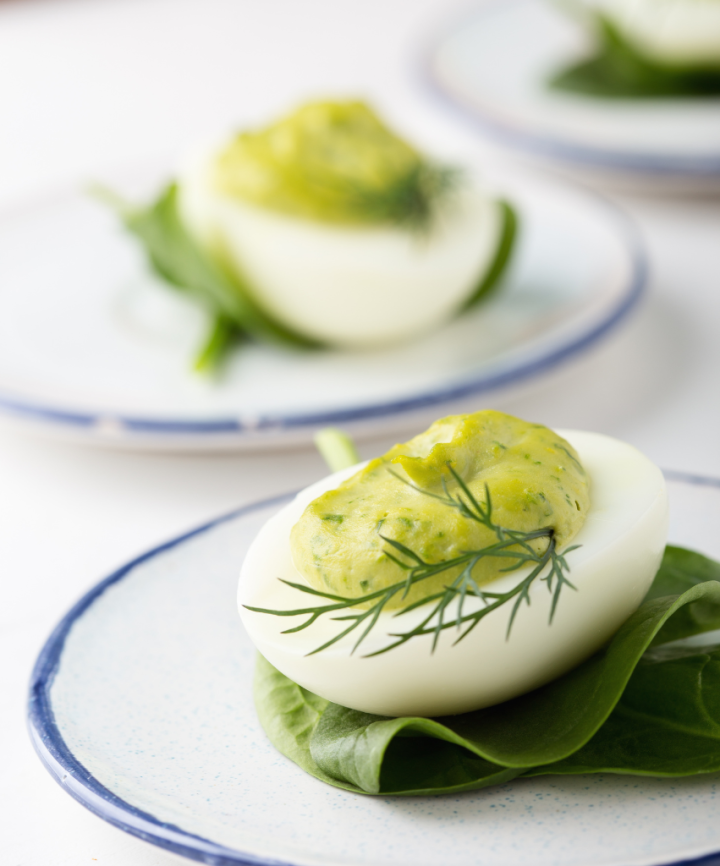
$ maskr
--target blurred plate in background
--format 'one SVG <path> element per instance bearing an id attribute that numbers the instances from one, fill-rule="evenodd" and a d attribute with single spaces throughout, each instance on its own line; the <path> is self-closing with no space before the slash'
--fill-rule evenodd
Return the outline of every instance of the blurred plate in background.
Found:
<path id="1" fill-rule="evenodd" d="M 589 176 L 662 189 L 696 191 L 720 190 L 720 98 L 675 100 L 603 99 L 551 90 L 546 83 L 552 74 L 588 53 L 589 39 L 578 22 L 544 0 L 490 0 L 449 26 L 424 60 L 427 81 L 442 98 L 458 108 L 490 138 L 544 164 L 570 167 Z"/>
<path id="2" fill-rule="evenodd" d="M 472 311 L 422 339 L 379 352 L 289 351 L 256 344 L 238 350 L 222 378 L 211 381 L 191 373 L 191 360 L 207 326 L 200 310 L 150 275 L 140 250 L 122 231 L 113 213 L 81 192 L 67 192 L 0 219 L 0 414 L 26 427 L 95 444 L 162 449 L 222 449 L 276 447 L 308 442 L 318 427 L 340 423 L 356 436 L 374 435 L 430 421 L 463 397 L 497 394 L 522 382 L 535 382 L 548 370 L 570 361 L 616 326 L 639 298 L 645 279 L 644 255 L 633 227 L 612 206 L 583 192 L 516 174 L 492 177 L 491 184 L 516 204 L 521 220 L 521 235 L 516 257 L 503 289 Z"/>

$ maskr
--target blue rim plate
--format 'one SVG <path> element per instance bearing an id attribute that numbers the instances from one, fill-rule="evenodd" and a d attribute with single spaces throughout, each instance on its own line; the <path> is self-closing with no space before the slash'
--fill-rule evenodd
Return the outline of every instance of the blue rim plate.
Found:
<path id="1" fill-rule="evenodd" d="M 188 364 L 204 323 L 198 311 L 172 291 L 151 280 L 138 251 L 106 210 L 74 190 L 0 220 L 0 416 L 51 433 L 98 444 L 164 448 L 255 448 L 309 442 L 315 429 L 330 424 L 346 424 L 355 435 L 374 434 L 437 415 L 439 406 L 502 391 L 536 379 L 589 349 L 622 322 L 641 297 L 647 274 L 646 254 L 634 225 L 614 205 L 570 185 L 559 186 L 516 171 L 492 177 L 492 185 L 517 204 L 523 222 L 518 254 L 503 289 L 479 308 L 413 344 L 371 353 L 284 353 L 258 345 L 239 351 L 222 382 L 207 383 L 189 375 Z M 45 249 L 44 257 L 34 254 L 39 245 Z"/>
<path id="2" fill-rule="evenodd" d="M 142 564 L 224 523 L 265 508 L 285 504 L 295 494 L 290 494 L 261 502 L 233 511 L 153 549 L 133 560 L 99 583 L 77 602 L 56 627 L 43 648 L 34 666 L 31 682 L 28 712 L 28 724 L 31 741 L 42 762 L 56 781 L 73 797 L 92 812 L 117 827 L 148 842 L 194 860 L 225 866 L 250 865 L 257 866 L 290 866 L 279 861 L 269 861 L 228 849 L 167 823 L 158 821 L 153 815 L 138 809 L 113 794 L 86 770 L 69 749 L 56 725 L 51 697 L 51 688 L 59 667 L 66 638 L 75 623 L 107 589 L 122 580 Z"/>
<path id="3" fill-rule="evenodd" d="M 720 181 L 720 124 L 717 119 L 720 100 L 605 100 L 548 90 L 543 83 L 552 72 L 589 51 L 581 26 L 548 2 L 537 0 L 491 0 L 477 5 L 449 24 L 419 60 L 423 79 L 432 94 L 490 137 L 530 156 L 587 169 L 597 169 L 649 178 L 684 179 L 689 182 Z"/>
<path id="4" fill-rule="evenodd" d="M 264 520 L 291 497 L 285 496 L 241 508 L 140 556 L 94 587 L 61 620 L 38 657 L 31 680 L 28 715 L 31 740 L 43 764 L 68 793 L 101 818 L 135 836 L 180 855 L 217 866 L 307 866 L 318 863 L 411 866 L 449 862 L 462 866 L 475 863 L 515 865 L 518 856 L 534 864 L 653 866 L 663 863 L 720 864 L 720 835 L 715 818 L 720 794 L 712 777 L 680 780 L 601 776 L 519 781 L 488 791 L 436 798 L 373 799 L 332 789 L 307 776 L 269 747 L 255 720 L 250 696 L 253 652 L 241 630 L 233 601 L 239 557 Z M 670 472 L 672 540 L 720 553 L 715 530 L 720 513 L 720 480 Z M 593 841 L 603 832 L 603 855 Z"/>

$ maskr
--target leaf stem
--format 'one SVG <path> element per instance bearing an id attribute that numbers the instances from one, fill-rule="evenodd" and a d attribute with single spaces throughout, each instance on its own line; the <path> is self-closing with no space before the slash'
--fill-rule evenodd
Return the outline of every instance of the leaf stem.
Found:
<path id="1" fill-rule="evenodd" d="M 205 374 L 217 372 L 226 358 L 229 352 L 239 341 L 244 335 L 232 318 L 219 313 L 214 319 L 206 339 L 197 355 L 193 365 L 194 371 Z"/>
<path id="2" fill-rule="evenodd" d="M 316 447 L 332 472 L 336 472 L 357 464 L 360 460 L 352 438 L 337 428 L 329 427 L 320 430 L 314 437 Z"/>

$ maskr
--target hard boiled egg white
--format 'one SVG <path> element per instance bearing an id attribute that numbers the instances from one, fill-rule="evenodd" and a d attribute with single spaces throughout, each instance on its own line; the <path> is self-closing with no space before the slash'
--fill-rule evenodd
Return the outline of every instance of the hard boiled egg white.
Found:
<path id="1" fill-rule="evenodd" d="M 194 160 L 180 176 L 181 212 L 190 230 L 211 250 L 221 250 L 234 269 L 244 277 L 259 305 L 280 323 L 312 339 L 342 347 L 371 347 L 400 341 L 437 327 L 457 313 L 479 284 L 495 256 L 503 221 L 498 203 L 477 191 L 466 191 L 455 197 L 426 236 L 395 227 L 347 227 L 282 215 L 216 191 L 212 183 L 209 157 Z"/>
<path id="2" fill-rule="evenodd" d="M 336 473 L 303 491 L 265 525 L 253 543 L 242 567 L 238 597 L 241 617 L 249 635 L 259 651 L 287 677 L 329 700 L 360 711 L 389 716 L 434 716 L 461 713 L 502 702 L 544 684 L 571 669 L 601 647 L 640 604 L 659 566 L 666 538 L 668 515 L 665 485 L 661 471 L 633 447 L 605 436 L 586 432 L 558 431 L 577 451 L 591 479 L 591 505 L 586 521 L 571 543 L 583 545 L 567 557 L 576 591 L 564 588 L 552 624 L 548 623 L 551 598 L 546 586 L 538 580 L 531 589 L 531 605 L 519 610 L 509 638 L 505 639 L 511 605 L 492 612 L 460 644 L 452 645 L 458 633 L 446 629 L 433 653 L 431 636 L 418 637 L 382 655 L 363 657 L 389 644 L 389 633 L 407 629 L 425 615 L 423 608 L 399 617 L 384 613 L 359 650 L 351 655 L 352 635 L 316 655 L 307 655 L 346 625 L 326 618 L 293 635 L 280 632 L 303 621 L 299 618 L 285 618 L 248 611 L 244 605 L 274 609 L 294 609 L 315 604 L 315 598 L 284 585 L 277 578 L 306 583 L 293 566 L 289 544 L 290 530 L 308 503 L 355 472 L 358 467 Z M 527 572 L 515 572 L 488 585 L 488 589 L 506 591 Z"/>
<path id="3" fill-rule="evenodd" d="M 667 64 L 695 67 L 709 66 L 720 69 L 720 3 L 715 0 L 610 0 L 604 8 L 626 38 L 642 52 L 655 61 Z"/>

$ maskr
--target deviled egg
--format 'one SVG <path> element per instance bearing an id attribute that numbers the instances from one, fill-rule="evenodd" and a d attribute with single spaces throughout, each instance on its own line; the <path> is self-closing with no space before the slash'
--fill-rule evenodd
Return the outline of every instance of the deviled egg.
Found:
<path id="1" fill-rule="evenodd" d="M 508 205 L 473 185 L 467 176 L 436 165 L 388 128 L 365 103 L 352 101 L 310 103 L 262 130 L 242 133 L 188 162 L 179 179 L 179 206 L 182 220 L 206 251 L 235 275 L 254 304 L 279 325 L 307 339 L 339 347 L 370 347 L 401 341 L 435 328 L 462 310 L 497 279 L 512 244 L 515 217 Z"/>
<path id="2" fill-rule="evenodd" d="M 141 208 L 128 204 L 110 191 L 97 191 L 118 210 L 125 226 L 145 248 L 149 265 L 163 281 L 195 299 L 209 317 L 208 335 L 196 354 L 195 370 L 216 370 L 234 347 L 247 338 L 283 346 L 361 349 L 394 344 L 434 329 L 486 296 L 501 280 L 514 248 L 518 221 L 512 205 L 476 185 L 465 173 L 433 162 L 395 133 L 363 102 L 311 102 L 263 129 L 241 133 L 186 160 L 176 182 L 169 184 L 154 201 Z"/>
<path id="3" fill-rule="evenodd" d="M 249 635 L 262 655 L 291 680 L 330 701 L 361 711 L 386 716 L 435 716 L 463 713 L 502 702 L 540 686 L 570 670 L 600 648 L 641 603 L 659 567 L 667 531 L 667 502 L 662 472 L 631 446 L 600 434 L 555 430 L 490 411 L 441 419 L 425 432 L 376 460 L 336 473 L 303 491 L 264 526 L 251 547 L 242 567 L 238 595 L 240 614 Z"/>
<path id="4" fill-rule="evenodd" d="M 552 87 L 602 98 L 673 99 L 695 99 L 716 96 L 720 91 L 720 3 L 716 0 L 599 0 L 595 2 L 568 7 L 588 30 L 593 46 L 591 53 L 557 72 L 549 79 Z"/>
<path id="5" fill-rule="evenodd" d="M 614 25 L 627 43 L 631 45 L 639 54 L 661 65 L 682 67 L 686 69 L 703 68 L 720 70 L 720 2 L 716 0 L 607 0 L 601 7 L 603 13 Z"/>

